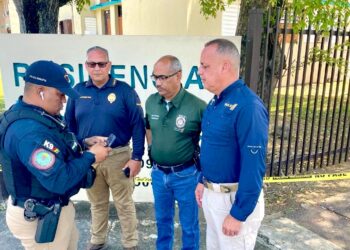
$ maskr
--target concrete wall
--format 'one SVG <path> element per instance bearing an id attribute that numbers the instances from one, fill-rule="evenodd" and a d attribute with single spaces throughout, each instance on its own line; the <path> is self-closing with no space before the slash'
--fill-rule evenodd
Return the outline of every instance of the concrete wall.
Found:
<path id="1" fill-rule="evenodd" d="M 122 2 L 123 14 L 123 30 L 125 35 L 221 35 L 221 13 L 219 13 L 216 19 L 211 18 L 207 20 L 200 14 L 199 0 L 178 0 L 174 1 L 164 0 L 126 0 Z"/>

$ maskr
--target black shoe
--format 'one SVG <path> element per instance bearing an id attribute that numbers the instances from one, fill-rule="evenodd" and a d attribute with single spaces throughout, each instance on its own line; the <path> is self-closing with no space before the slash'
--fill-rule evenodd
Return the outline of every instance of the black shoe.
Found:
<path id="1" fill-rule="evenodd" d="M 108 248 L 108 247 L 105 243 L 101 244 L 95 244 L 89 243 L 86 249 L 87 250 L 107 250 Z"/>
<path id="2" fill-rule="evenodd" d="M 139 250 L 138 246 L 133 246 L 135 247 L 123 247 L 123 250 Z"/>

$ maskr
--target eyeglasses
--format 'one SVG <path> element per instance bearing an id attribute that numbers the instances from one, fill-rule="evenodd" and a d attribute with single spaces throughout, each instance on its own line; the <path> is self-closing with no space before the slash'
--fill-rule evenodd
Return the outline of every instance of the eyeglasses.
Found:
<path id="1" fill-rule="evenodd" d="M 100 68 L 105 68 L 106 66 L 109 62 L 86 62 L 87 66 L 90 68 L 95 68 L 97 64 L 99 67 Z"/>
<path id="2" fill-rule="evenodd" d="M 156 75 L 152 74 L 151 76 L 151 80 L 155 82 L 155 81 L 159 80 L 160 81 L 164 81 L 173 76 L 174 76 L 182 70 L 180 70 L 172 74 L 168 75 Z"/>

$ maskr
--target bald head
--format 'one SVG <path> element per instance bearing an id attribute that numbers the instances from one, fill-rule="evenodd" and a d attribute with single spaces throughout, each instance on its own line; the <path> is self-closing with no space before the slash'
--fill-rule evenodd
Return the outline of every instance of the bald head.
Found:
<path id="1" fill-rule="evenodd" d="M 182 69 L 181 63 L 180 62 L 178 58 L 174 56 L 170 55 L 165 55 L 158 59 L 156 63 L 155 64 L 161 63 L 170 65 L 169 66 L 169 70 L 173 71 L 174 72 L 181 71 Z"/>
<path id="2" fill-rule="evenodd" d="M 179 91 L 181 87 L 182 67 L 180 62 L 178 58 L 174 56 L 170 55 L 165 55 L 158 59 L 154 65 L 153 72 L 153 77 L 155 81 L 157 90 L 159 94 L 165 98 L 166 100 L 170 100 L 176 96 Z"/>
<path id="3" fill-rule="evenodd" d="M 240 55 L 238 50 L 234 43 L 226 39 L 215 39 L 210 41 L 205 44 L 205 47 L 212 46 L 212 45 L 216 46 L 216 52 L 221 55 L 227 57 L 231 62 L 233 67 L 239 72 L 240 66 Z"/>
<path id="4" fill-rule="evenodd" d="M 205 44 L 205 46 L 201 53 L 200 66 L 198 72 L 200 76 L 205 88 L 216 95 L 220 95 L 220 94 L 225 88 L 239 79 L 239 72 L 240 58 L 239 53 L 235 45 L 231 41 L 224 39 L 215 39 Z"/>

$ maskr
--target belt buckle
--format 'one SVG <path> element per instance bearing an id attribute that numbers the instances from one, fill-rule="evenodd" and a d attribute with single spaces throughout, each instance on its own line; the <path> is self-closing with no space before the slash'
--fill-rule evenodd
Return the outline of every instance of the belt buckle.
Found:
<path id="1" fill-rule="evenodd" d="M 219 192 L 218 193 L 222 192 L 221 189 L 221 188 L 220 184 L 215 183 L 211 183 L 212 187 L 213 187 L 213 191 L 215 192 Z"/>
<path id="2" fill-rule="evenodd" d="M 36 211 L 35 213 L 34 210 L 36 204 L 36 200 L 32 199 L 27 199 L 24 203 L 24 216 L 25 220 L 30 222 L 35 220 L 37 217 Z"/>
<path id="3" fill-rule="evenodd" d="M 231 191 L 230 187 L 223 185 L 221 185 L 220 188 L 221 188 L 221 192 L 226 193 L 230 193 Z"/>

